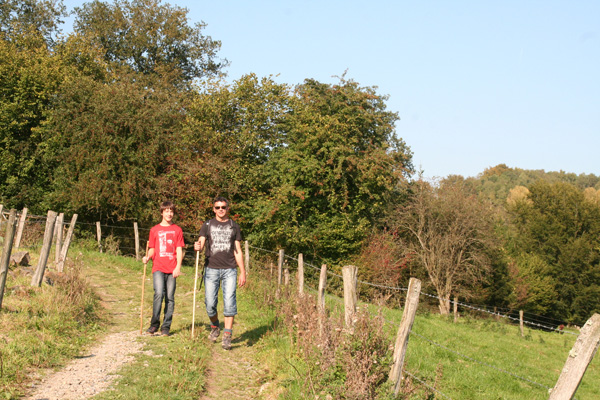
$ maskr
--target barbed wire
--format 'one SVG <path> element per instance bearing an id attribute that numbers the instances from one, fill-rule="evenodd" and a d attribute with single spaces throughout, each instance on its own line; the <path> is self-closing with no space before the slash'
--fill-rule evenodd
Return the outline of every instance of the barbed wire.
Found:
<path id="1" fill-rule="evenodd" d="M 468 303 L 460 302 L 456 302 L 457 305 L 474 310 L 514 321 L 520 323 L 520 318 L 517 318 L 480 308 Z M 535 322 L 528 321 L 524 319 L 523 322 L 528 325 L 547 330 L 570 334 L 571 335 L 577 336 L 580 334 L 571 331 L 561 330 L 556 327 L 545 325 Z M 399 287 L 376 284 L 375 283 L 358 280 L 356 282 L 373 287 L 381 288 L 389 290 L 403 291 L 404 292 L 409 289 L 406 287 Z M 445 301 L 441 297 L 424 292 L 421 292 L 422 295 L 435 299 Z M 278 254 L 278 252 L 268 250 L 253 246 L 249 247 L 274 254 Z M 335 273 L 327 269 L 327 274 L 343 279 L 343 276 Z M 317 270 L 321 269 L 307 262 L 303 263 Z M 297 261 L 297 258 L 283 254 L 286 258 Z M 454 304 L 455 300 L 449 300 L 450 304 Z"/>

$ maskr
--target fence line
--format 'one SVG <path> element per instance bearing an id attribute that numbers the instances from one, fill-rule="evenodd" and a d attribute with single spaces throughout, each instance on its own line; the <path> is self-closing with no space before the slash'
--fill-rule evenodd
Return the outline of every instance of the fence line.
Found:
<path id="1" fill-rule="evenodd" d="M 508 375 L 514 378 L 521 380 L 530 384 L 550 391 L 552 388 L 548 386 L 534 381 L 511 372 L 493 365 L 489 363 L 484 362 L 451 349 L 430 339 L 426 338 L 426 337 L 415 332 L 409 328 L 409 332 L 415 335 L 425 341 L 429 343 L 461 357 L 483 366 Z M 345 305 L 346 312 L 346 326 L 348 330 L 348 315 L 349 309 L 347 304 Z M 346 289 L 348 278 L 344 278 L 344 293 L 345 299 L 347 296 Z M 280 250 L 280 261 L 283 257 L 283 251 Z M 396 324 L 391 322 L 384 319 L 384 321 L 393 325 L 397 326 Z M 424 295 L 431 297 L 438 298 L 438 297 L 424 293 Z M 399 329 L 398 338 L 400 338 L 400 333 L 403 328 Z M 434 389 L 429 386 L 424 383 L 426 382 L 420 381 L 424 384 L 431 389 Z M 392 371 L 390 374 L 390 380 L 394 369 L 392 367 Z M 399 383 L 400 375 L 396 375 Z M 592 320 L 589 320 L 586 326 L 591 323 Z M 401 370 L 407 371 L 400 365 Z M 446 395 L 440 392 L 440 394 L 447 398 Z M 461 304 L 457 301 L 454 301 L 455 304 Z M 404 321 L 404 314 L 407 312 L 404 309 L 403 319 Z M 350 267 L 346 266 L 348 267 L 344 267 L 344 271 Z M 396 349 L 398 349 L 398 342 L 396 345 Z M 292 257 L 288 256 L 289 259 L 293 259 Z M 398 387 L 396 386 L 395 390 L 398 390 Z M 314 290 L 310 286 L 309 289 Z M 480 310 L 485 312 L 488 310 Z M 347 300 L 344 300 L 345 303 L 347 303 Z M 568 370 L 570 368 L 564 367 Z M 597 317 L 596 314 L 593 318 Z M 311 265 L 308 262 L 307 265 Z M 421 293 L 418 293 L 419 297 Z M 474 306 L 469 308 L 475 308 Z M 357 307 L 355 306 L 350 309 Z M 350 333 L 352 330 L 350 328 Z M 352 310 L 349 312 L 353 312 Z M 593 340 L 597 340 L 597 338 Z M 598 346 L 596 343 L 596 347 Z M 356 286 L 356 279 L 355 284 Z M 396 356 L 393 357 L 396 358 Z M 585 369 L 582 370 L 585 371 Z M 562 380 L 562 374 L 561 377 Z M 280 263 L 281 265 L 281 260 Z M 354 268 L 356 267 L 351 267 Z M 400 289 L 402 288 L 397 288 Z M 558 387 L 558 382 L 557 385 Z"/>
<path id="2" fill-rule="evenodd" d="M 510 315 L 502 314 L 477 307 L 468 303 L 460 302 L 456 302 L 457 305 L 477 311 L 492 315 L 497 317 L 504 318 L 514 321 L 521 322 L 520 318 L 512 317 Z M 578 333 L 566 330 L 561 330 L 555 326 L 550 326 L 531 321 L 523 320 L 524 323 L 530 326 L 547 330 L 570 334 L 578 337 Z M 359 280 L 356 282 L 373 287 L 391 290 L 406 292 L 409 289 L 405 287 L 397 287 L 378 284 Z M 434 295 L 423 292 L 421 292 L 422 295 L 439 300 L 441 300 L 439 296 Z M 326 274 L 343 279 L 342 275 L 336 274 L 328 269 Z M 304 265 L 312 268 L 316 271 L 321 269 L 312 264 L 305 261 Z M 276 254 L 278 253 L 257 247 L 251 245 L 250 247 L 254 249 Z M 297 259 L 286 254 L 284 258 L 297 261 Z M 454 304 L 455 300 L 449 300 L 450 304 Z M 531 315 L 536 315 L 534 314 L 528 313 Z"/>

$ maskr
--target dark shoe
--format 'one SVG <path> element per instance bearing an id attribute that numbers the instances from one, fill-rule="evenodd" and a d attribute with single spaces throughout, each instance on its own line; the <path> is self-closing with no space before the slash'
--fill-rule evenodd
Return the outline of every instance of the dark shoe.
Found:
<path id="1" fill-rule="evenodd" d="M 225 350 L 231 350 L 231 347 L 232 335 L 228 333 L 225 333 L 222 340 L 222 348 Z"/>
<path id="2" fill-rule="evenodd" d="M 165 329 L 161 330 L 161 336 L 170 336 L 170 331 L 168 329 Z"/>
<path id="3" fill-rule="evenodd" d="M 154 335 L 158 330 L 158 328 L 154 326 L 150 326 L 147 330 L 146 332 L 151 335 Z"/>
<path id="4" fill-rule="evenodd" d="M 209 335 L 209 341 L 210 339 L 213 343 L 216 342 L 216 341 L 220 334 L 220 329 L 218 326 L 212 327 L 211 325 L 211 331 Z"/>

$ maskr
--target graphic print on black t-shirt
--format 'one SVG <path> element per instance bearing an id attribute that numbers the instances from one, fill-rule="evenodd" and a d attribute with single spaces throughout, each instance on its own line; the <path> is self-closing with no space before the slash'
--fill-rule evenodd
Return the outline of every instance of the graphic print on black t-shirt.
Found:
<path id="1" fill-rule="evenodd" d="M 231 247 L 231 241 L 233 233 L 233 229 L 230 224 L 222 225 L 218 225 L 216 224 L 210 227 L 210 248 L 211 256 L 221 252 L 226 252 L 230 251 Z"/>

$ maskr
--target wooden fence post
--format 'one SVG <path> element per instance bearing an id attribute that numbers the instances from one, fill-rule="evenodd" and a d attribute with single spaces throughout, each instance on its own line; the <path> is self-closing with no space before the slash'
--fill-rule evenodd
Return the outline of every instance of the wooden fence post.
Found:
<path id="1" fill-rule="evenodd" d="M 357 296 L 356 288 L 357 282 L 357 274 L 358 268 L 355 266 L 350 265 L 342 267 L 342 271 L 344 290 L 345 319 L 345 324 L 346 328 L 352 331 L 354 323 L 353 320 L 356 312 Z"/>
<path id="2" fill-rule="evenodd" d="M 524 337 L 524 314 L 523 310 L 521 310 L 519 311 L 520 325 L 520 329 L 521 337 Z"/>
<path id="3" fill-rule="evenodd" d="M 285 268 L 284 269 L 284 284 L 285 286 L 289 286 L 290 282 L 290 275 L 289 268 L 287 267 Z"/>
<path id="4" fill-rule="evenodd" d="M 101 253 L 103 252 L 101 240 L 102 240 L 101 228 L 101 224 L 100 221 L 97 221 L 96 224 L 97 242 L 98 242 L 99 252 Z"/>
<path id="5" fill-rule="evenodd" d="M 454 323 L 457 323 L 458 319 L 458 298 L 456 295 L 454 298 L 453 310 L 454 314 Z"/>
<path id="6" fill-rule="evenodd" d="M 134 229 L 135 245 L 136 261 L 139 261 L 140 258 L 139 239 L 138 225 L 137 222 L 134 222 Z"/>
<path id="7" fill-rule="evenodd" d="M 244 263 L 246 274 L 246 276 L 248 276 L 250 267 L 250 259 L 249 246 L 249 242 L 246 240 L 244 244 Z"/>
<path id="8" fill-rule="evenodd" d="M 77 214 L 74 214 L 71 221 L 64 244 L 61 250 L 61 255 L 59 260 L 58 269 L 57 267 L 58 272 L 63 272 L 65 262 L 72 238 L 76 221 L 78 216 Z"/>
<path id="9" fill-rule="evenodd" d="M 409 336 L 414 320 L 419 301 L 421 285 L 421 281 L 415 278 L 411 278 L 409 284 L 405 305 L 395 344 L 393 359 L 393 365 L 389 375 L 389 379 L 394 385 L 394 395 L 397 396 L 400 390 L 402 376 L 402 372 Z"/>
<path id="10" fill-rule="evenodd" d="M 25 224 L 27 216 L 28 210 L 27 208 L 23 208 L 19 222 L 16 238 L 15 244 L 14 246 L 15 248 L 19 248 L 22 237 Z"/>
<path id="11" fill-rule="evenodd" d="M 2 255 L 0 259 L 0 309 L 1 309 L 8 270 L 15 232 L 16 213 L 16 209 L 11 209 L 10 212 L 4 238 L 3 251 Z M 1 215 L 1 209 L 0 212 Z"/>
<path id="12" fill-rule="evenodd" d="M 57 218 L 57 213 L 53 211 L 49 210 L 47 216 L 46 224 L 42 248 L 40 254 L 37 267 L 35 272 L 32 278 L 31 286 L 36 286 L 40 287 L 43 281 L 44 274 L 52 244 L 55 223 Z"/>
<path id="13" fill-rule="evenodd" d="M 63 233 L 64 213 L 60 213 L 56 221 L 55 227 L 55 231 L 54 236 L 56 237 L 55 248 L 55 265 L 57 268 L 60 258 L 60 254 L 62 247 Z"/>
<path id="14" fill-rule="evenodd" d="M 549 400 L 555 400 L 572 399 L 583 377 L 588 366 L 591 362 L 600 344 L 600 314 L 596 313 L 590 318 L 582 328 L 578 337 L 573 347 L 570 352 L 566 362 L 555 386 L 551 391 Z"/>
<path id="15" fill-rule="evenodd" d="M 327 278 L 327 267 L 324 263 L 321 267 L 319 283 L 318 296 L 318 306 L 321 311 L 325 311 L 325 293 Z"/>
<path id="16" fill-rule="evenodd" d="M 298 283 L 298 292 L 300 296 L 304 296 L 304 270 L 303 255 L 301 252 L 298 256 L 298 273 L 297 271 L 298 277 L 297 275 Z"/>
<path id="17" fill-rule="evenodd" d="M 282 277 L 283 272 L 284 254 L 284 250 L 282 249 L 279 250 L 278 269 L 278 285 L 281 285 L 283 276 Z"/>

